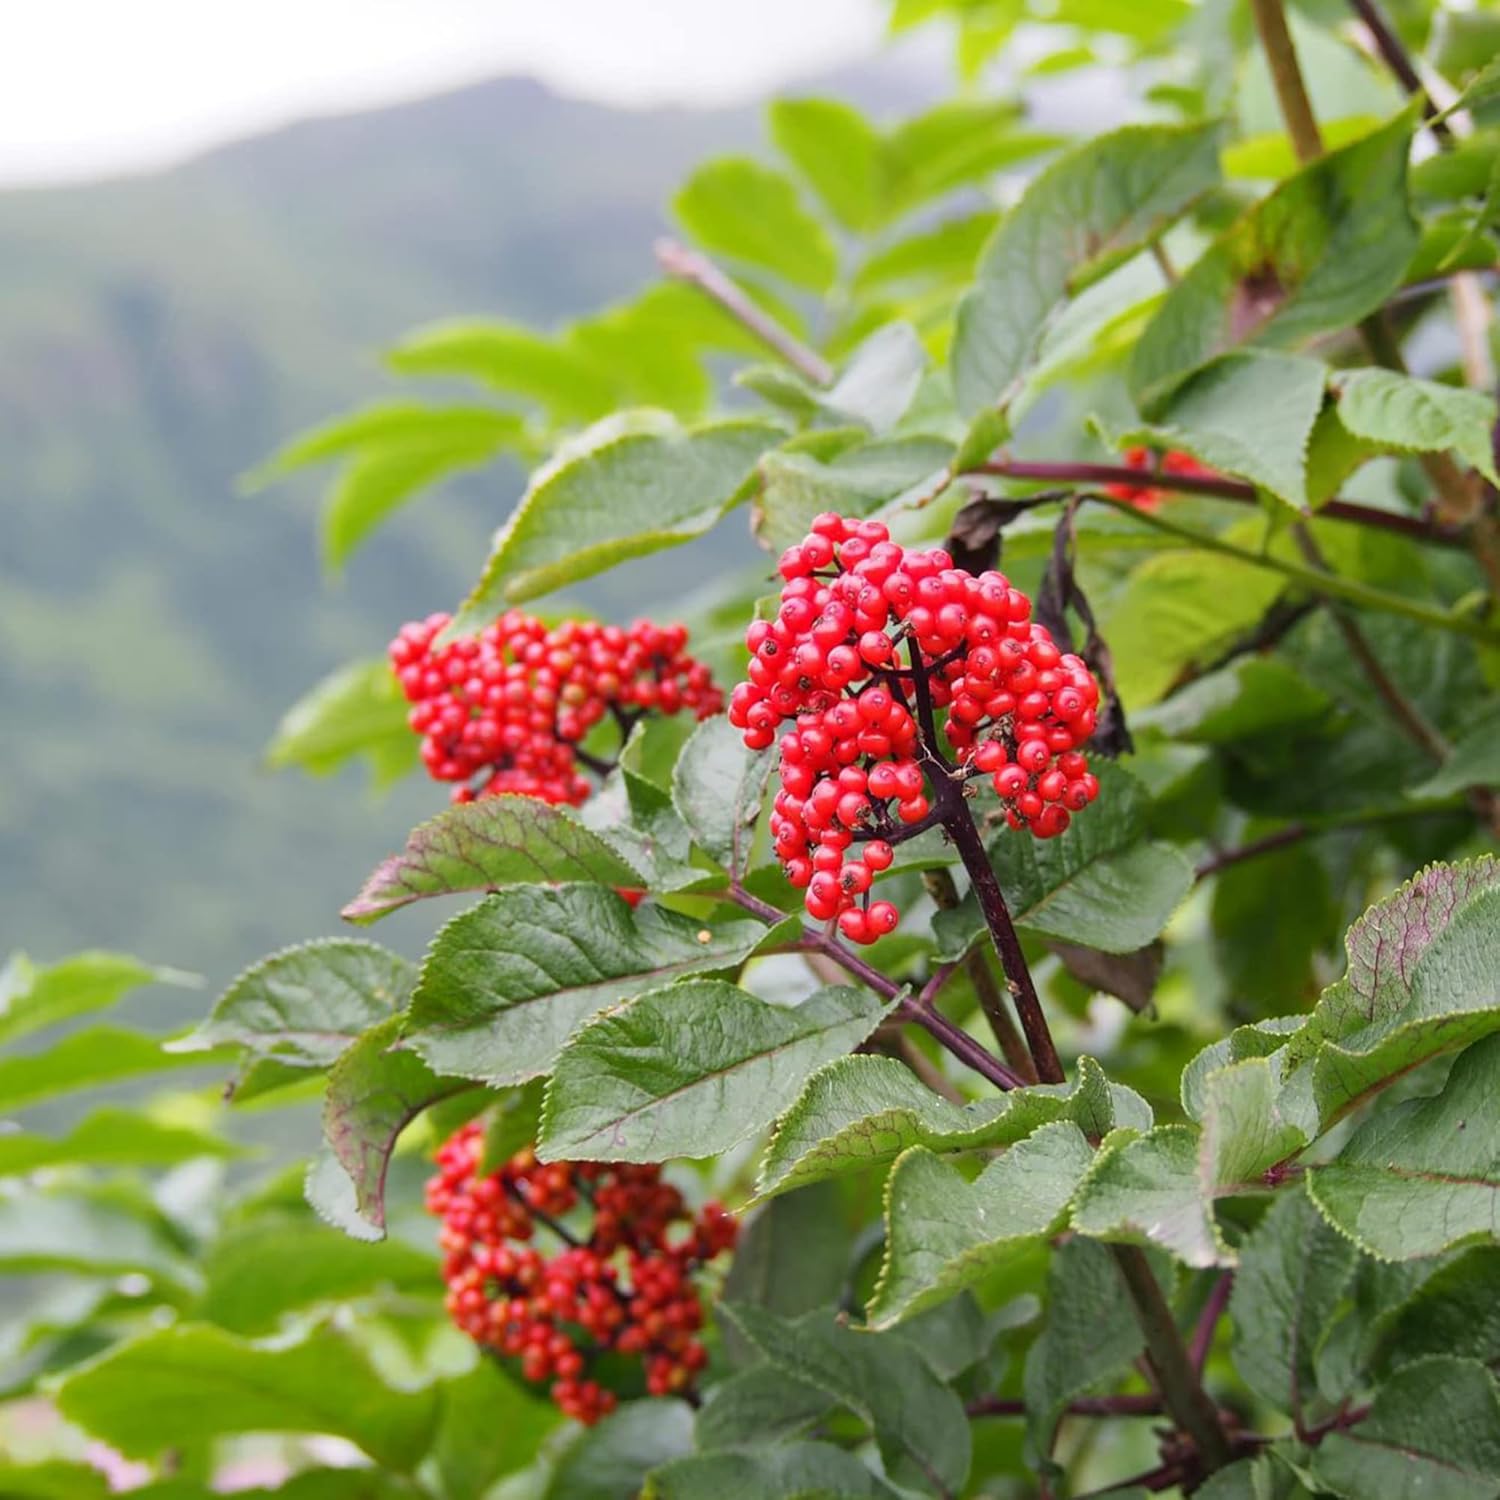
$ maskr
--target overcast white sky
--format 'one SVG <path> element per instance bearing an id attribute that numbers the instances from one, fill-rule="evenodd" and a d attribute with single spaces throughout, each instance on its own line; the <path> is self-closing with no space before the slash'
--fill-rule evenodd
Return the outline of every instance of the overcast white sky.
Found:
<path id="1" fill-rule="evenodd" d="M 0 0 L 0 185 L 84 177 L 165 164 L 210 145 L 311 113 L 334 112 L 421 94 L 504 73 L 531 73 L 570 93 L 617 101 L 719 101 L 757 96 L 775 85 L 866 55 L 878 44 L 888 7 L 880 0 L 248 0 Z"/>

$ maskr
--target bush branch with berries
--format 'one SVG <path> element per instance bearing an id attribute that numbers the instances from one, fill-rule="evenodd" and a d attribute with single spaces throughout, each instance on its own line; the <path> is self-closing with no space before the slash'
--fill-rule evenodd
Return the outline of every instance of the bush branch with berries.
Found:
<path id="1" fill-rule="evenodd" d="M 897 5 L 898 20 L 956 27 L 964 66 L 1044 54 L 1037 78 L 1115 58 L 1132 120 L 1064 143 L 982 92 L 884 126 L 831 99 L 782 100 L 769 114 L 776 158 L 708 161 L 674 201 L 684 243 L 657 247 L 664 278 L 621 307 L 547 335 L 486 323 L 416 334 L 409 366 L 479 380 L 534 474 L 459 607 L 401 628 L 386 656 L 340 670 L 287 715 L 272 759 L 319 773 L 364 758 L 382 781 L 418 767 L 449 790 L 344 907 L 355 926 L 451 902 L 420 961 L 350 933 L 275 953 L 240 976 L 173 1050 L 88 1032 L 15 1069 L 15 1098 L 210 1055 L 244 1117 L 317 1098 L 322 1133 L 308 1164 L 187 1209 L 181 1180 L 151 1196 L 108 1175 L 217 1146 L 104 1124 L 112 1148 L 24 1135 L 14 1160 L 92 1164 L 0 1201 L 0 1257 L 141 1278 L 70 1313 L 14 1339 L 69 1420 L 184 1500 L 246 1433 L 282 1433 L 290 1496 L 658 1497 L 1203 1495 L 1208 1500 L 1499 1495 L 1500 860 L 1496 860 L 1500 545 L 1493 354 L 1495 83 L 1480 12 L 1450 5 L 1251 6 L 1253 24 L 1174 0 L 1105 7 Z M 338 458 L 360 476 L 471 466 L 477 407 L 370 407 L 299 442 L 273 469 Z M 58 1018 L 63 977 L 27 968 L 0 1014 L 0 1039 Z M 631 561 L 645 616 L 628 627 L 589 614 L 593 579 Z M 345 534 L 421 523 L 350 479 L 338 489 Z M 1277 123 L 1225 81 L 1265 73 L 1282 114 Z M 63 1493 L 25 1463 L 0 1468 L 0 1492 Z M 577 376 L 561 408 L 517 349 Z M 335 1469 L 313 1440 L 332 1434 L 362 1457 Z"/>

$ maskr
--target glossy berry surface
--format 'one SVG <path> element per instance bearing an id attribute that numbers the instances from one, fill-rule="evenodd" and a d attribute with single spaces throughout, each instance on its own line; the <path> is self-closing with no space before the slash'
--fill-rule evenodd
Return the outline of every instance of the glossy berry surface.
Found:
<path id="1" fill-rule="evenodd" d="M 512 609 L 476 635 L 438 644 L 450 618 L 440 613 L 404 626 L 390 646 L 389 657 L 401 688 L 411 705 L 409 724 L 422 738 L 421 757 L 433 779 L 455 783 L 455 801 L 503 793 L 523 794 L 552 803 L 582 804 L 594 787 L 580 765 L 578 745 L 607 714 L 615 714 L 624 733 L 643 713 L 691 711 L 702 719 L 720 711 L 722 698 L 707 668 L 686 653 L 687 629 L 639 621 L 626 628 L 587 621 L 566 621 L 549 629 L 537 618 Z"/>
<path id="2" fill-rule="evenodd" d="M 479 1345 L 517 1361 L 523 1379 L 547 1386 L 561 1411 L 588 1425 L 613 1410 L 619 1397 L 592 1373 L 606 1350 L 640 1361 L 648 1394 L 667 1395 L 687 1391 L 708 1357 L 699 1336 L 704 1312 L 692 1273 L 735 1243 L 738 1221 L 714 1202 L 693 1215 L 657 1166 L 586 1163 L 540 1163 L 528 1147 L 488 1174 L 482 1173 L 483 1131 L 473 1122 L 454 1134 L 437 1152 L 438 1172 L 427 1182 L 426 1208 L 442 1220 L 441 1243 L 449 1315 Z"/>
<path id="3" fill-rule="evenodd" d="M 784 584 L 777 616 L 749 627 L 747 679 L 732 694 L 728 715 L 751 749 L 779 745 L 779 783 L 769 824 L 775 850 L 811 918 L 834 923 L 849 942 L 871 943 L 895 929 L 900 917 L 892 903 L 871 899 L 874 877 L 893 863 L 893 846 L 942 819 L 942 799 L 976 776 L 989 776 L 1011 827 L 1045 839 L 1060 834 L 1099 791 L 1080 749 L 1094 732 L 1100 689 L 1082 658 L 1060 651 L 1046 628 L 1031 619 L 1031 601 L 999 572 L 965 573 L 940 549 L 908 550 L 892 542 L 884 524 L 825 514 L 779 561 Z"/>

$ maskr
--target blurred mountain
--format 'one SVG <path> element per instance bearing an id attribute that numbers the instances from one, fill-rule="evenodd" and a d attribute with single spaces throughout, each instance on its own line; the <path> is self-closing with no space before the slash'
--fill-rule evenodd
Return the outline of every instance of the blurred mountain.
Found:
<path id="1" fill-rule="evenodd" d="M 270 948 L 338 927 L 336 911 L 372 864 L 443 800 L 436 787 L 412 784 L 375 803 L 354 777 L 322 782 L 260 770 L 259 753 L 285 705 L 345 658 L 376 653 L 401 620 L 452 603 L 477 571 L 490 532 L 514 500 L 521 476 L 497 472 L 417 506 L 359 556 L 336 590 L 319 578 L 313 543 L 315 486 L 238 499 L 235 478 L 301 427 L 388 388 L 377 353 L 418 323 L 455 314 L 498 314 L 543 324 L 587 310 L 648 281 L 664 202 L 696 159 L 760 142 L 757 110 L 616 109 L 559 97 L 533 81 L 507 79 L 396 107 L 305 122 L 207 154 L 170 172 L 73 188 L 0 192 L 0 943 L 49 959 L 81 945 L 117 945 L 224 979 Z M 818 84 L 890 114 L 932 99 L 937 79 L 890 60 Z M 649 572 L 637 573 L 629 606 L 664 594 Z M 412 944 L 432 926 L 426 913 L 390 934 Z"/>

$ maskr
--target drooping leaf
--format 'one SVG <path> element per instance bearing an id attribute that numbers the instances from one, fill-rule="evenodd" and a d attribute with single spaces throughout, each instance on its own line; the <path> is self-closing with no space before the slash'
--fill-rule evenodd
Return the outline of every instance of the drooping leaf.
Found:
<path id="1" fill-rule="evenodd" d="M 1492 1106 L 1500 1080 L 1500 1037 L 1490 1036 L 1458 1057 L 1440 1094 L 1395 1105 L 1371 1117 L 1353 1135 L 1333 1162 L 1310 1169 L 1307 1179 L 1310 1196 L 1330 1223 L 1373 1255 L 1400 1261 L 1434 1254 L 1469 1241 L 1500 1237 L 1500 1114 Z M 1488 973 L 1492 989 L 1496 970 Z"/>
<path id="2" fill-rule="evenodd" d="M 1354 435 L 1402 452 L 1451 450 L 1465 463 L 1479 470 L 1493 484 L 1499 484 L 1491 438 L 1497 419 L 1496 398 L 1486 393 L 1417 378 L 1388 370 L 1371 368 L 1352 371 L 1340 377 L 1338 411 L 1341 422 Z"/>
<path id="3" fill-rule="evenodd" d="M 384 861 L 370 876 L 358 896 L 343 909 L 343 917 L 354 922 L 370 922 L 410 902 L 427 897 L 488 890 L 535 882 L 594 881 L 611 886 L 641 887 L 643 878 L 603 839 L 584 827 L 570 810 L 521 796 L 499 796 L 450 807 L 413 831 L 403 852 Z"/>
<path id="4" fill-rule="evenodd" d="M 1315 1449 L 1308 1465 L 1312 1482 L 1344 1498 L 1381 1496 L 1381 1500 L 1490 1500 L 1500 1486 L 1500 1397 L 1490 1373 L 1478 1362 L 1436 1356 L 1404 1367 L 1377 1391 L 1368 1416 L 1350 1429 L 1330 1433 Z"/>
<path id="5" fill-rule="evenodd" d="M 136 1109 L 105 1107 L 93 1111 L 63 1136 L 55 1138 L 27 1132 L 0 1133 L 0 1176 L 30 1173 L 43 1168 L 76 1165 L 105 1166 L 169 1166 L 200 1157 L 235 1157 L 244 1149 L 220 1135 L 208 1131 L 162 1123 Z"/>
<path id="6" fill-rule="evenodd" d="M 1145 1343 L 1122 1277 L 1108 1248 L 1082 1238 L 1067 1242 L 1053 1255 L 1048 1274 L 1049 1308 L 1046 1324 L 1027 1355 L 1023 1383 L 1028 1451 L 1038 1460 L 1045 1460 L 1051 1451 L 1058 1422 L 1069 1401 L 1115 1378 L 1139 1353 Z"/>
<path id="7" fill-rule="evenodd" d="M 241 974 L 216 1002 L 208 1018 L 182 1048 L 237 1045 L 303 1068 L 328 1067 L 361 1034 L 398 1012 L 405 1004 L 418 974 L 410 961 L 372 942 L 359 939 L 324 939 L 294 946 L 263 959 Z"/>
<path id="8" fill-rule="evenodd" d="M 1176 283 L 1137 344 L 1129 378 L 1140 410 L 1153 417 L 1187 376 L 1225 352 L 1247 343 L 1284 348 L 1328 329 L 1348 327 L 1379 306 L 1400 285 L 1419 238 L 1406 199 L 1406 166 L 1416 114 L 1408 108 L 1381 129 L 1311 163 L 1245 212 Z"/>
<path id="9" fill-rule="evenodd" d="M 627 1403 L 595 1426 L 588 1429 L 561 1455 L 545 1491 L 545 1500 L 638 1500 L 648 1472 L 693 1451 L 693 1412 L 684 1401 L 654 1398 Z"/>
<path id="10" fill-rule="evenodd" d="M 842 226 L 855 232 L 868 228 L 875 215 L 880 192 L 881 144 L 878 132 L 858 111 L 842 101 L 820 98 L 777 99 L 767 108 L 767 121 L 772 141 L 791 162 Z"/>
<path id="11" fill-rule="evenodd" d="M 753 1305 L 724 1303 L 720 1312 L 777 1367 L 793 1378 L 827 1392 L 867 1424 L 877 1439 L 889 1473 L 894 1479 L 904 1467 L 950 1493 L 959 1490 L 968 1474 L 971 1451 L 969 1423 L 958 1397 L 899 1336 L 858 1333 L 835 1321 L 827 1311 L 813 1312 L 792 1323 Z"/>
<path id="12" fill-rule="evenodd" d="M 436 1263 L 432 1255 L 397 1241 L 363 1245 L 304 1216 L 268 1212 L 225 1229 L 210 1247 L 204 1268 L 206 1285 L 194 1317 L 242 1335 L 271 1333 L 284 1313 L 335 1301 L 349 1301 L 389 1286 L 410 1295 L 434 1294 Z"/>
<path id="13" fill-rule="evenodd" d="M 1147 444 L 1188 453 L 1212 470 L 1250 482 L 1297 510 L 1308 506 L 1307 458 L 1310 440 L 1323 400 L 1328 367 L 1305 356 L 1247 349 L 1219 356 L 1187 379 L 1169 400 L 1155 424 L 1134 427 L 1111 438 L 1117 446 Z"/>
<path id="14" fill-rule="evenodd" d="M 467 320 L 435 324 L 410 336 L 388 354 L 387 361 L 401 375 L 466 377 L 537 404 L 555 423 L 589 422 L 613 409 L 621 396 L 619 383 L 593 360 L 568 345 L 567 339 L 549 337 L 522 326 L 500 322 Z"/>
<path id="15" fill-rule="evenodd" d="M 897 321 L 886 325 L 868 337 L 851 357 L 843 373 L 822 398 L 823 403 L 841 418 L 852 418 L 868 426 L 877 436 L 886 434 L 906 412 L 916 394 L 927 364 L 927 353 L 915 329 L 909 323 Z"/>
<path id="16" fill-rule="evenodd" d="M 851 1453 L 828 1442 L 793 1442 L 740 1453 L 706 1453 L 675 1460 L 652 1473 L 643 1492 L 643 1500 L 793 1500 L 811 1495 L 845 1497 L 895 1497 L 896 1493 Z"/>
<path id="17" fill-rule="evenodd" d="M 480 580 L 462 607 L 454 626 L 457 631 L 476 631 L 513 605 L 551 592 L 621 563 L 690 540 L 708 530 L 740 495 L 757 459 L 784 436 L 782 430 L 762 422 L 733 419 L 685 429 L 665 413 L 645 410 L 605 419 L 560 448 L 553 460 L 533 475 L 525 495 L 497 534 Z"/>
<path id="18" fill-rule="evenodd" d="M 696 727 L 676 762 L 671 777 L 672 802 L 698 847 L 737 876 L 744 872 L 751 826 L 758 816 L 773 758 L 767 753 L 747 750 L 741 733 L 724 716 L 715 716 Z"/>
<path id="19" fill-rule="evenodd" d="M 917 1144 L 939 1152 L 1013 1145 L 1044 1124 L 1067 1119 L 1088 1133 L 1102 1136 L 1117 1124 L 1145 1130 L 1152 1124 L 1149 1106 L 1130 1089 L 1108 1083 L 1094 1060 L 1082 1057 L 1074 1085 L 1038 1085 L 960 1106 L 936 1096 L 900 1061 L 858 1054 L 833 1061 L 813 1074 L 797 1100 L 780 1119 L 757 1178 L 757 1197 L 761 1200 L 813 1181 L 881 1165 Z"/>
<path id="20" fill-rule="evenodd" d="M 102 1188 L 9 1186 L 0 1196 L 0 1267 L 18 1273 L 66 1270 L 97 1276 L 139 1272 L 175 1288 L 192 1288 L 198 1278 L 185 1247 L 148 1200 Z"/>
<path id="21" fill-rule="evenodd" d="M 520 885 L 498 893 L 447 923 L 432 943 L 401 1032 L 406 1042 L 439 1072 L 502 1086 L 547 1073 L 571 1034 L 600 1011 L 684 975 L 737 965 L 764 939 L 764 926 L 750 919 L 710 925 L 649 901 L 635 910 L 611 890 L 595 885 L 571 884 L 553 887 Z"/>
<path id="22" fill-rule="evenodd" d="M 836 250 L 822 227 L 800 204 L 794 186 L 783 174 L 747 158 L 720 158 L 697 169 L 673 200 L 676 217 L 704 248 L 728 255 L 749 265 L 774 272 L 796 285 L 818 293 L 828 290 L 837 272 Z"/>
<path id="23" fill-rule="evenodd" d="M 1113 953 L 1134 953 L 1158 936 L 1192 885 L 1192 871 L 1184 856 L 1173 845 L 1145 839 L 1147 799 L 1141 784 L 1123 770 L 1104 761 L 1098 768 L 1102 790 L 1097 802 L 1076 817 L 1062 836 L 1045 841 L 999 833 L 989 845 L 990 857 L 1016 924 L 1021 930 Z M 971 892 L 957 909 L 939 914 L 934 923 L 941 958 L 958 957 L 983 934 L 982 916 Z"/>
<path id="24" fill-rule="evenodd" d="M 896 1161 L 886 1191 L 886 1251 L 880 1279 L 867 1311 L 872 1325 L 881 1329 L 951 1296 L 1005 1264 L 1056 1228 L 1094 1156 L 1084 1134 L 1069 1121 L 1043 1125 L 989 1164 L 971 1183 L 957 1167 L 922 1146 L 912 1146 Z"/>
<path id="25" fill-rule="evenodd" d="M 1500 996 L 1493 979 L 1500 961 L 1500 861 L 1488 856 L 1464 864 L 1430 866 L 1386 900 L 1371 908 L 1347 933 L 1348 968 L 1344 977 L 1326 990 L 1306 1025 L 1289 1041 L 1286 1074 L 1310 1068 L 1310 1077 L 1297 1080 L 1311 1091 L 1318 1117 L 1325 1125 L 1350 1109 L 1355 1103 L 1429 1057 L 1461 1047 L 1500 1028 Z"/>
<path id="26" fill-rule="evenodd" d="M 960 408 L 967 416 L 1001 400 L 1031 360 L 1046 322 L 1060 303 L 1156 238 L 1218 179 L 1218 126 L 1129 126 L 1070 151 L 1032 181 L 1018 206 L 1004 219 L 980 258 L 975 286 L 960 303 L 951 367 Z"/>
<path id="27" fill-rule="evenodd" d="M 1355 1246 L 1328 1226 L 1299 1190 L 1280 1193 L 1270 1210 L 1242 1244 L 1229 1310 L 1234 1330 L 1232 1354 L 1236 1370 L 1253 1392 L 1279 1412 L 1302 1417 L 1311 1411 L 1318 1395 L 1315 1361 L 1320 1344 L 1336 1315 L 1356 1267 Z"/>
<path id="28" fill-rule="evenodd" d="M 320 681 L 285 713 L 266 751 L 266 764 L 276 770 L 295 766 L 317 775 L 333 773 L 354 757 L 367 757 L 377 784 L 382 785 L 417 767 L 420 741 L 408 724 L 409 706 L 386 659 L 350 663 Z"/>
<path id="29" fill-rule="evenodd" d="M 837 1302 L 843 1290 L 850 1252 L 851 1232 L 836 1183 L 824 1182 L 778 1197 L 749 1214 L 724 1283 L 723 1299 L 739 1304 L 754 1304 L 788 1318 Z M 725 1336 L 734 1353 L 733 1334 Z"/>
<path id="30" fill-rule="evenodd" d="M 399 1047 L 401 1019 L 397 1015 L 373 1027 L 341 1055 L 329 1073 L 323 1111 L 323 1130 L 329 1147 L 355 1189 L 355 1206 L 359 1218 L 380 1238 L 385 1226 L 384 1192 L 387 1169 L 400 1134 L 415 1117 L 431 1105 L 474 1086 L 466 1080 L 438 1076 L 417 1053 Z M 309 1186 L 314 1207 L 338 1227 L 345 1227 L 337 1211 L 310 1190 L 325 1181 L 310 1175 Z"/>
<path id="31" fill-rule="evenodd" d="M 161 1039 L 119 1027 L 97 1026 L 74 1032 L 41 1053 L 0 1059 L 0 1112 L 26 1107 L 57 1095 L 163 1071 L 193 1067 L 221 1066 L 234 1055 L 227 1051 L 182 1054 L 166 1050 Z"/>
<path id="32" fill-rule="evenodd" d="M 9 1043 L 40 1029 L 111 1006 L 132 990 L 154 982 L 185 986 L 197 984 L 196 977 L 176 970 L 147 964 L 127 955 L 102 951 L 90 951 L 73 955 L 54 964 L 37 967 L 21 953 L 13 954 L 0 971 L 0 1046 Z"/>
<path id="33" fill-rule="evenodd" d="M 639 996 L 580 1030 L 558 1059 L 544 1107 L 539 1153 L 546 1159 L 659 1161 L 676 1156 L 702 1157 L 727 1149 L 781 1113 L 816 1067 L 855 1048 L 873 1030 L 890 1003 L 865 992 L 841 987 L 822 989 L 795 1008 L 777 1007 L 720 980 L 690 979 Z"/>
<path id="34" fill-rule="evenodd" d="M 68 1418 L 130 1458 L 150 1458 L 171 1447 L 224 1435 L 251 1432 L 321 1433 L 345 1438 L 394 1472 L 409 1472 L 430 1445 L 439 1401 L 434 1387 L 402 1392 L 386 1384 L 354 1342 L 325 1326 L 296 1343 L 265 1349 L 208 1325 L 181 1325 L 151 1332 L 114 1348 L 69 1374 L 57 1393 L 58 1405 Z"/>

